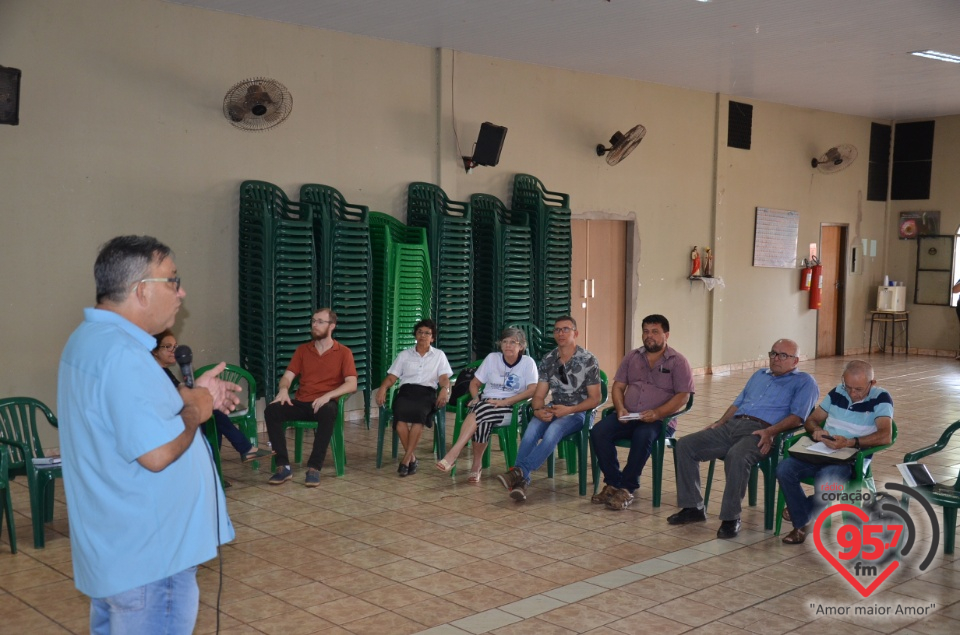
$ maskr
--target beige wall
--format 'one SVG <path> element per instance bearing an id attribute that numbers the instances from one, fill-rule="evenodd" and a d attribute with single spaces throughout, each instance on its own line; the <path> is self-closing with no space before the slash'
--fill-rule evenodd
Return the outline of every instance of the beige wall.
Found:
<path id="1" fill-rule="evenodd" d="M 849 223 L 851 238 L 883 238 L 884 204 L 863 202 L 870 121 L 860 118 L 755 102 L 752 151 L 726 149 L 726 96 L 405 45 L 182 7 L 153 0 L 107 1 L 8 0 L 0 5 L 0 63 L 22 69 L 21 125 L 0 128 L 2 319 L 5 328 L 2 394 L 30 394 L 54 404 L 56 363 L 63 343 L 93 300 L 92 265 L 99 244 L 119 233 L 151 233 L 173 246 L 188 296 L 177 326 L 182 341 L 192 344 L 200 362 L 237 358 L 236 217 L 238 184 L 249 177 L 274 182 L 295 198 L 302 183 L 317 182 L 337 186 L 349 201 L 403 217 L 406 184 L 418 180 L 437 182 L 456 200 L 487 191 L 509 202 L 512 177 L 517 171 L 535 174 L 551 189 L 571 194 L 574 215 L 636 220 L 630 296 L 636 299 L 630 345 L 639 344 L 639 317 L 656 311 L 673 322 L 671 342 L 698 368 L 761 359 L 775 337 L 792 335 L 809 354 L 815 345 L 815 316 L 797 288 L 798 271 L 751 267 L 755 206 L 768 206 L 801 212 L 800 253 L 819 238 L 820 222 Z M 294 112 L 285 124 L 265 133 L 244 133 L 227 124 L 220 111 L 223 94 L 235 82 L 258 74 L 279 79 L 294 93 Z M 500 165 L 464 174 L 454 139 L 453 114 L 462 152 L 469 155 L 481 122 L 488 120 L 509 128 Z M 880 253 L 848 287 L 847 347 L 863 346 L 863 319 L 869 289 L 884 275 L 879 267 L 885 244 L 881 239 Z M 648 128 L 647 137 L 633 155 L 614 168 L 595 156 L 593 146 L 640 122 Z M 725 288 L 710 292 L 687 281 L 691 246 L 713 245 Z M 846 172 L 827 177 L 810 170 L 809 158 L 840 142 L 858 145 L 862 158 Z"/>
<path id="2" fill-rule="evenodd" d="M 941 211 L 940 234 L 955 235 L 960 225 L 960 180 L 956 177 L 960 170 L 960 116 L 936 118 L 935 126 L 930 199 L 915 201 L 891 201 L 888 246 L 888 274 L 892 279 L 905 282 L 907 286 L 907 301 L 911 319 L 910 346 L 931 353 L 938 351 L 949 354 L 958 349 L 958 326 L 955 310 L 951 307 L 913 304 L 916 274 L 917 242 L 912 240 L 900 240 L 896 231 L 900 211 Z"/>

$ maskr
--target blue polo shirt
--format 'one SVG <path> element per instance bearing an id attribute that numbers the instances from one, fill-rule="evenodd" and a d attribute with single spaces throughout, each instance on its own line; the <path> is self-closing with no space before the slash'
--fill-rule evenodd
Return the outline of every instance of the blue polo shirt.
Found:
<path id="1" fill-rule="evenodd" d="M 836 434 L 849 438 L 868 436 L 877 431 L 876 419 L 882 417 L 893 418 L 893 405 L 892 398 L 886 390 L 873 385 L 864 400 L 854 402 L 842 384 L 831 390 L 819 405 L 828 415 L 824 427 L 831 435 Z"/>
<path id="2" fill-rule="evenodd" d="M 206 441 L 199 432 L 187 450 L 164 470 L 155 473 L 141 466 L 136 458 L 173 440 L 185 429 L 179 414 L 184 402 L 151 353 L 156 339 L 115 312 L 86 308 L 83 322 L 70 337 L 60 359 L 58 383 L 59 429 L 75 582 L 80 591 L 94 598 L 107 597 L 175 574 L 216 557 L 216 545 L 233 540 L 235 533 L 227 514 L 224 497 Z"/>
<path id="3" fill-rule="evenodd" d="M 815 406 L 819 397 L 819 390 L 813 376 L 795 369 L 777 377 L 768 368 L 758 370 L 751 376 L 744 388 L 732 404 L 739 407 L 734 416 L 747 415 L 761 419 L 770 424 L 776 424 L 792 413 L 804 421 Z"/>

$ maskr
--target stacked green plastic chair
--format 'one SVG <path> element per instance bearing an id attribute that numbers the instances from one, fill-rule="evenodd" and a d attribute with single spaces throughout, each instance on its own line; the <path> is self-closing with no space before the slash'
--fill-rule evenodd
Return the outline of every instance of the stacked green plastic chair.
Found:
<path id="1" fill-rule="evenodd" d="M 429 183 L 415 182 L 408 185 L 407 225 L 426 228 L 433 277 L 432 302 L 432 316 L 439 326 L 436 347 L 444 351 L 452 368 L 457 371 L 469 364 L 472 358 L 472 284 L 474 273 L 471 209 L 469 203 L 449 200 L 441 188 Z"/>
<path id="2" fill-rule="evenodd" d="M 372 253 L 372 316 L 372 384 L 379 385 L 399 352 L 414 345 L 413 327 L 420 320 L 430 315 L 432 281 L 429 255 L 425 229 L 409 227 L 387 214 L 372 212 L 368 215 Z"/>
<path id="3" fill-rule="evenodd" d="M 368 217 L 370 208 L 347 203 L 340 192 L 329 186 L 308 184 L 301 187 L 300 195 L 301 204 L 308 203 L 313 207 L 313 220 L 317 267 L 317 306 L 330 306 L 339 316 L 334 338 L 351 349 L 358 373 L 358 390 L 363 392 L 365 400 L 365 420 L 368 428 L 370 423 L 371 391 L 374 383 L 379 384 L 380 379 L 372 377 L 371 328 L 372 293 L 370 271 L 372 261 Z"/>
<path id="4" fill-rule="evenodd" d="M 572 241 L 570 224 L 571 218 L 569 195 L 548 191 L 540 180 L 528 174 L 516 174 L 514 182 L 512 206 L 514 210 L 529 212 L 533 247 L 534 277 L 534 313 L 533 320 L 543 331 L 542 350 L 551 350 L 555 345 L 551 337 L 553 324 L 556 319 L 570 313 Z"/>
<path id="5" fill-rule="evenodd" d="M 310 207 L 289 201 L 283 191 L 270 183 L 246 180 L 240 187 L 239 275 L 239 326 L 241 366 L 253 375 L 257 383 L 258 395 L 271 399 L 276 393 L 278 380 L 285 370 L 297 346 L 311 339 L 310 321 L 316 302 L 316 270 L 313 223 Z"/>
<path id="6" fill-rule="evenodd" d="M 505 324 L 528 323 L 533 318 L 534 304 L 532 295 L 533 253 L 531 247 L 531 233 L 526 212 L 508 210 L 497 197 L 486 194 L 473 194 L 470 200 L 473 225 L 474 266 L 473 289 L 473 346 L 477 358 L 481 358 L 496 349 L 501 329 Z"/>

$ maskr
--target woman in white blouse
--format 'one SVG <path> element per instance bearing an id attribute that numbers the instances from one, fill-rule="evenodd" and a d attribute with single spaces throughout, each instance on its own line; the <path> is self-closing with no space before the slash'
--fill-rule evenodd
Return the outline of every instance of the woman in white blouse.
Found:
<path id="1" fill-rule="evenodd" d="M 435 341 L 437 330 L 436 323 L 429 319 L 423 319 L 413 327 L 417 345 L 401 352 L 391 366 L 377 393 L 377 402 L 381 407 L 385 403 L 388 390 L 399 381 L 401 385 L 393 399 L 393 425 L 405 451 L 398 467 L 398 475 L 403 477 L 416 473 L 418 466 L 415 451 L 424 427 L 431 428 L 436 411 L 445 407 L 450 395 L 451 387 L 449 381 L 452 371 L 444 353 L 430 345 Z"/>

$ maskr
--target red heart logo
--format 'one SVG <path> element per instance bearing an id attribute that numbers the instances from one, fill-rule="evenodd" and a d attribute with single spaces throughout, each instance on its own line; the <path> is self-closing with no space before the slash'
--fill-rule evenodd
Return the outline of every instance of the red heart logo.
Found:
<path id="1" fill-rule="evenodd" d="M 817 549 L 826 560 L 866 599 L 887 578 L 898 568 L 899 562 L 893 559 L 887 566 L 874 580 L 869 586 L 864 587 L 858 579 L 826 548 L 821 539 L 821 528 L 823 524 L 833 513 L 838 511 L 850 513 L 858 517 L 865 523 L 869 520 L 869 516 L 861 509 L 849 504 L 838 504 L 832 506 L 819 515 L 814 525 L 814 542 Z M 895 548 L 896 544 L 889 545 L 884 548 Z"/>

